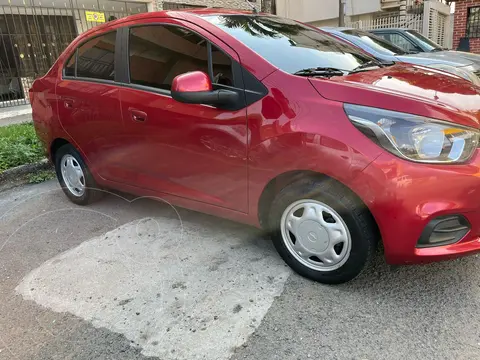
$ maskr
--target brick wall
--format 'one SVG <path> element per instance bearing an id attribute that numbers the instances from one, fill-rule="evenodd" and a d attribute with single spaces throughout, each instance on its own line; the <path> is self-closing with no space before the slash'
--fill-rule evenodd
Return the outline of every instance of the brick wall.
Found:
<path id="1" fill-rule="evenodd" d="M 453 50 L 457 49 L 460 39 L 461 38 L 466 36 L 467 20 L 468 8 L 472 6 L 480 6 L 480 0 L 457 0 L 455 3 L 454 31 L 453 34 Z M 470 38 L 470 51 L 476 53 L 480 53 L 480 38 Z"/>
<path id="2" fill-rule="evenodd" d="M 246 2 L 245 0 L 165 0 L 167 1 L 160 0 L 156 1 L 158 11 L 164 9 L 163 3 L 172 3 L 184 5 L 191 5 L 211 7 L 221 7 L 231 9 L 235 9 L 250 10 L 251 8 Z M 250 1 L 260 12 L 261 4 L 261 0 Z"/>

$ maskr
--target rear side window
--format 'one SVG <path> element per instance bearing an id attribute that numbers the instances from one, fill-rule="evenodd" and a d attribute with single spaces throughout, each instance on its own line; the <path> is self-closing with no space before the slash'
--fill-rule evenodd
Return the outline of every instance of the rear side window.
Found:
<path id="1" fill-rule="evenodd" d="M 79 77 L 106 80 L 114 80 L 114 64 L 115 52 L 116 30 L 94 38 L 86 42 L 77 49 L 78 53 L 77 58 L 77 72 L 76 76 Z"/>
<path id="2" fill-rule="evenodd" d="M 208 73 L 208 61 L 206 40 L 189 30 L 174 26 L 153 25 L 137 27 L 130 29 L 129 42 L 129 52 L 130 62 L 129 66 L 131 83 L 167 90 L 171 90 L 172 81 L 177 75 L 191 71 L 199 70 Z"/>

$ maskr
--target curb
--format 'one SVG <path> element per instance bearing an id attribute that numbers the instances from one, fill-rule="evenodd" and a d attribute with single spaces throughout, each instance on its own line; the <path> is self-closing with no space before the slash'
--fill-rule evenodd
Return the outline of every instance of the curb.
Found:
<path id="1" fill-rule="evenodd" d="M 22 165 L 6 170 L 0 173 L 0 192 L 11 188 L 17 186 L 27 183 L 25 176 L 29 174 L 40 170 L 44 170 L 53 168 L 53 167 L 47 158 L 35 163 Z"/>

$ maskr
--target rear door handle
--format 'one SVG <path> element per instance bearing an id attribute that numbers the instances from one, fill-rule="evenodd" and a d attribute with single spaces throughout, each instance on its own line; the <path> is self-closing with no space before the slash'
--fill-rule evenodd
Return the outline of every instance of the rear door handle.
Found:
<path id="1" fill-rule="evenodd" d="M 136 109 L 130 108 L 129 111 L 131 115 L 132 120 L 136 121 L 143 122 L 147 120 L 147 114 L 144 112 Z"/>

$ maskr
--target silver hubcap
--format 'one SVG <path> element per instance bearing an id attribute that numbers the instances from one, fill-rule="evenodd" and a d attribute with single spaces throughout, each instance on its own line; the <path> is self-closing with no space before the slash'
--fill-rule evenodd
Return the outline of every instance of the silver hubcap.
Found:
<path id="1" fill-rule="evenodd" d="M 61 172 L 63 180 L 66 186 L 71 193 L 76 196 L 80 197 L 84 194 L 85 190 L 85 179 L 84 174 L 80 165 L 76 159 L 71 155 L 67 154 L 62 157 L 61 164 Z"/>
<path id="2" fill-rule="evenodd" d="M 282 216 L 281 223 L 281 229 L 283 240 L 288 250 L 296 259 L 304 265 L 314 270 L 321 271 L 331 271 L 340 268 L 348 260 L 351 249 L 351 238 L 346 224 L 336 211 L 327 205 L 315 200 L 305 199 L 296 202 L 287 207 Z"/>

